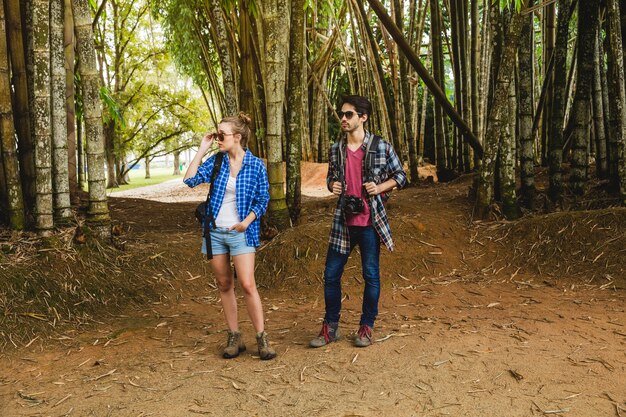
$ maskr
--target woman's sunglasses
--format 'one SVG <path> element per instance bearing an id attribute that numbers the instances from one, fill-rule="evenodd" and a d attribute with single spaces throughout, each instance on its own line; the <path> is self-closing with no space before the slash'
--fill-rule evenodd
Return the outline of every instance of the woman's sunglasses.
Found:
<path id="1" fill-rule="evenodd" d="M 344 112 L 342 111 L 338 111 L 337 114 L 339 118 L 340 119 L 341 119 L 345 116 L 347 120 L 350 120 L 356 113 L 360 117 L 364 114 L 359 112 L 349 111 Z"/>
<path id="2" fill-rule="evenodd" d="M 231 133 L 225 133 L 219 132 L 213 134 L 213 139 L 215 139 L 219 142 L 223 142 L 224 141 L 226 136 L 232 136 L 235 134 Z"/>

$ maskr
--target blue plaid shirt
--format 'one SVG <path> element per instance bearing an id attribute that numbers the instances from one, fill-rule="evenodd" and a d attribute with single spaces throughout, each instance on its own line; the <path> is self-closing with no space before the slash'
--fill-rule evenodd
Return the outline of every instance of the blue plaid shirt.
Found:
<path id="1" fill-rule="evenodd" d="M 373 167 L 374 183 L 380 184 L 390 179 L 394 179 L 398 185 L 399 190 L 407 184 L 407 177 L 400 160 L 390 143 L 384 140 L 379 140 Z M 372 225 L 389 251 L 393 251 L 394 246 L 388 219 L 381 195 L 379 194 L 374 196 L 368 196 L 366 200 L 370 208 Z M 329 238 L 329 247 L 333 250 L 342 254 L 349 254 L 350 248 L 349 231 L 343 211 L 340 207 L 340 201 L 338 201 Z M 340 179 L 340 158 L 344 158 L 343 165 L 345 171 L 346 141 L 343 139 L 331 146 L 329 156 L 329 168 L 327 176 L 327 187 L 332 193 L 332 184 Z M 362 149 L 366 150 L 367 145 L 374 135 L 370 132 L 366 131 Z M 365 157 L 362 163 L 365 164 Z M 365 172 L 365 166 L 362 171 Z"/>
<path id="2" fill-rule="evenodd" d="M 247 245 L 256 247 L 260 246 L 260 218 L 265 213 L 270 198 L 267 171 L 263 161 L 255 156 L 247 149 L 241 167 L 236 179 L 236 204 L 239 217 L 242 221 L 252 212 L 256 213 L 256 218 L 245 231 Z M 225 153 L 220 171 L 215 181 L 213 193 L 210 200 L 211 207 L 214 218 L 217 217 L 222 204 L 230 172 L 228 154 Z M 183 181 L 190 187 L 194 187 L 202 183 L 210 182 L 211 175 L 217 155 L 212 155 L 199 167 L 195 176 Z"/>

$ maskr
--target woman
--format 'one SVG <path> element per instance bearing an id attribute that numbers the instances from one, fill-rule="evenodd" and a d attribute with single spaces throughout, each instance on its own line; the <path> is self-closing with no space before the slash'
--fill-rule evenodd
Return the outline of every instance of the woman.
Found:
<path id="1" fill-rule="evenodd" d="M 254 276 L 256 247 L 260 246 L 260 217 L 265 212 L 269 200 L 267 172 L 263 161 L 253 155 L 246 147 L 247 141 L 251 133 L 251 118 L 243 112 L 238 115 L 224 118 L 219 124 L 217 133 L 208 134 L 203 138 L 197 153 L 186 172 L 184 182 L 190 187 L 194 187 L 202 183 L 209 182 L 216 158 L 215 154 L 202 164 L 202 158 L 217 139 L 219 151 L 224 153 L 222 164 L 215 181 L 213 193 L 210 203 L 216 227 L 211 226 L 210 234 L 213 257 L 211 263 L 213 272 L 216 278 L 226 321 L 229 328 L 226 348 L 223 353 L 223 357 L 228 359 L 236 357 L 246 349 L 238 328 L 238 315 L 233 276 L 230 265 L 231 256 L 243 291 L 247 309 L 255 329 L 260 358 L 266 360 L 274 358 L 276 353 L 269 344 L 268 337 L 264 329 L 264 318 L 260 297 L 257 290 Z M 203 254 L 206 249 L 203 238 Z"/>

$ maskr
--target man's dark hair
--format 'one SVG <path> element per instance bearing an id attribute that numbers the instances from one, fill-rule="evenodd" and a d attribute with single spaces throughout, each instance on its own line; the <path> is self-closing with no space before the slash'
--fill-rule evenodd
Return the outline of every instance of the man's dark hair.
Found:
<path id="1" fill-rule="evenodd" d="M 370 101 L 366 97 L 357 95 L 347 95 L 342 97 L 340 104 L 340 107 L 347 103 L 353 105 L 358 113 L 360 113 L 368 115 L 368 121 L 371 116 L 372 112 L 372 105 Z"/>

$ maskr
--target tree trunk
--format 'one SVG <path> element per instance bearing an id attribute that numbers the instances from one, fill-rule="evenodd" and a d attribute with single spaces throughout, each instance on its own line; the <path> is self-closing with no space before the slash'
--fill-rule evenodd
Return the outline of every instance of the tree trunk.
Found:
<path id="1" fill-rule="evenodd" d="M 433 75 L 437 84 L 441 90 L 445 91 L 445 81 L 443 78 L 443 68 L 441 68 L 441 56 L 443 53 L 441 41 L 441 37 L 442 29 L 440 28 L 439 9 L 439 5 L 438 0 L 430 0 L 431 32 L 432 37 L 431 41 L 432 55 Z M 435 135 L 436 153 L 436 159 L 437 171 L 440 172 L 447 168 L 446 157 L 446 151 L 444 129 L 446 125 L 441 107 L 435 103 L 434 112 Z"/>
<path id="2" fill-rule="evenodd" d="M 287 103 L 288 147 L 286 164 L 287 182 L 287 192 L 286 199 L 292 224 L 296 222 L 299 217 L 301 209 L 301 174 L 302 146 L 305 120 L 303 110 L 305 89 L 306 85 L 302 82 L 304 78 L 305 50 L 305 29 L 304 0 L 293 0 L 292 4 L 291 21 L 288 94 Z"/>
<path id="3" fill-rule="evenodd" d="M 80 63 L 79 68 L 84 106 L 84 114 L 87 148 L 86 150 L 89 180 L 89 206 L 87 220 L 102 238 L 110 238 L 110 221 L 106 193 L 106 181 L 104 169 L 104 139 L 102 127 L 102 111 L 99 93 L 99 77 L 96 62 L 94 41 L 92 27 L 92 22 L 88 0 L 74 0 L 72 4 L 75 24 L 75 30 L 77 42 L 77 58 Z"/>
<path id="4" fill-rule="evenodd" d="M 248 0 L 240 0 L 239 3 L 240 10 L 239 14 L 240 24 L 240 64 L 241 68 L 240 75 L 240 96 L 239 101 L 241 110 L 248 114 L 253 116 L 255 123 L 258 124 L 260 120 L 260 112 L 255 112 L 257 100 L 257 83 L 255 77 L 252 36 L 253 31 L 251 19 L 247 6 Z M 252 129 L 251 135 L 248 141 L 248 148 L 256 155 L 261 155 L 254 129 Z"/>
<path id="5" fill-rule="evenodd" d="M 596 41 L 596 33 L 599 7 L 598 3 L 589 1 L 579 1 L 578 15 L 587 18 L 578 20 L 578 40 L 579 44 L 577 62 L 578 66 L 575 96 L 573 106 L 574 130 L 572 134 L 573 147 L 570 180 L 573 192 L 577 194 L 583 194 L 587 178 L 591 114 L 591 94 L 593 82 L 594 66 L 593 60 Z"/>
<path id="6" fill-rule="evenodd" d="M 34 209 L 36 195 L 35 180 L 34 146 L 31 128 L 28 87 L 24 38 L 21 17 L 21 8 L 19 0 L 8 0 L 6 4 L 7 16 L 7 33 L 11 58 L 11 66 L 13 81 L 13 89 L 14 123 L 17 133 L 18 140 L 19 168 L 25 205 L 27 213 Z"/>
<path id="7" fill-rule="evenodd" d="M 607 150 L 606 133 L 604 118 L 605 109 L 603 107 L 601 71 L 604 71 L 601 35 L 601 31 L 597 29 L 596 34 L 594 53 L 594 67 L 593 90 L 593 109 L 595 145 L 596 155 L 596 173 L 599 179 L 604 179 L 608 178 Z"/>
<path id="8" fill-rule="evenodd" d="M 66 82 L 64 29 L 64 0 L 50 0 L 50 55 L 51 77 L 51 120 L 52 124 L 53 162 L 54 215 L 56 220 L 65 223 L 72 217 L 68 169 L 68 137 L 66 103 Z"/>
<path id="9" fill-rule="evenodd" d="M 560 202 L 562 193 L 562 180 L 563 128 L 566 102 L 567 64 L 569 16 L 569 11 L 571 0 L 559 0 L 558 5 L 558 15 L 556 39 L 554 50 L 554 57 L 553 92 L 551 113 L 548 134 L 550 151 L 549 154 L 549 164 L 550 182 L 549 195 L 553 202 Z"/>
<path id="10" fill-rule="evenodd" d="M 85 173 L 84 141 L 84 137 L 83 120 L 78 118 L 76 126 L 77 148 L 77 162 L 78 180 L 81 191 L 83 190 L 84 184 L 86 182 Z"/>
<path id="11" fill-rule="evenodd" d="M 470 0 L 470 16 L 471 24 L 470 28 L 471 32 L 470 47 L 470 67 L 471 103 L 471 128 L 475 135 L 479 136 L 479 93 L 478 87 L 480 83 L 479 75 L 478 56 L 480 52 L 478 38 L 479 29 L 478 20 L 478 0 Z"/>
<path id="12" fill-rule="evenodd" d="M 224 110 L 227 115 L 236 115 L 238 111 L 238 107 L 237 100 L 238 96 L 233 71 L 233 67 L 231 61 L 231 54 L 229 46 L 229 39 L 224 20 L 224 15 L 220 0 L 211 0 L 211 20 L 217 35 L 217 47 L 219 54 L 220 65 L 222 72 L 222 82 L 224 90 L 224 97 L 226 106 Z"/>
<path id="13" fill-rule="evenodd" d="M 608 33 L 610 49 L 609 53 L 613 71 L 610 75 L 610 89 L 613 93 L 613 99 L 609 99 L 611 116 L 611 123 L 612 127 L 610 137 L 611 141 L 610 146 L 612 157 L 612 163 L 610 169 L 612 183 L 620 192 L 622 204 L 626 205 L 626 102 L 626 93 L 624 83 L 624 64 L 621 33 L 620 10 L 620 6 L 616 0 L 608 0 L 607 4 L 609 29 Z"/>
<path id="14" fill-rule="evenodd" d="M 18 162 L 18 158 L 15 146 L 15 131 L 13 117 L 11 98 L 11 89 L 9 71 L 9 59 L 7 47 L 5 11 L 4 5 L 4 0 L 0 0 L 0 132 L 2 156 L 2 164 L 4 181 L 6 188 L 6 193 L 10 227 L 15 230 L 22 230 L 25 226 L 24 204 Z"/>
<path id="15" fill-rule="evenodd" d="M 107 188 L 115 188 L 119 187 L 118 179 L 116 171 L 115 154 L 115 122 L 113 119 L 109 119 L 104 126 L 104 141 L 106 162 L 107 174 Z"/>
<path id="16" fill-rule="evenodd" d="M 399 58 L 400 62 L 400 84 L 402 100 L 402 112 L 405 116 L 404 131 L 404 138 L 408 143 L 409 157 L 410 179 L 412 183 L 418 182 L 418 159 L 416 147 L 415 136 L 412 117 L 413 111 L 411 99 L 411 91 L 408 76 L 408 63 L 406 57 L 401 54 Z M 396 17 L 395 15 L 396 24 L 401 32 L 403 29 L 403 22 L 402 5 L 400 0 L 394 0 Z"/>
<path id="17" fill-rule="evenodd" d="M 268 163 L 268 174 L 270 186 L 270 198 L 268 213 L 271 223 L 280 229 L 286 228 L 289 224 L 289 215 L 285 197 L 284 188 L 285 179 L 282 163 L 283 110 L 285 99 L 285 81 L 288 46 L 289 22 L 288 17 L 289 13 L 287 0 L 270 0 L 261 4 L 262 25 L 264 48 L 266 52 L 264 62 L 264 78 L 267 119 L 266 131 Z"/>
<path id="18" fill-rule="evenodd" d="M 555 4 L 551 3 L 544 8 L 543 31 L 543 63 L 551 61 L 554 54 L 556 13 Z M 553 96 L 553 84 L 548 86 L 545 101 L 545 108 L 543 112 L 541 144 L 540 150 L 542 166 L 546 166 L 549 160 L 548 156 L 549 144 L 549 131 L 551 123 Z M 548 78 L 553 81 L 552 73 L 548 71 L 548 67 L 544 64 L 544 78 Z"/>
<path id="19" fill-rule="evenodd" d="M 461 66 L 461 39 L 460 9 L 458 0 L 449 0 L 449 14 L 451 30 L 451 50 L 449 51 L 452 64 L 454 85 L 454 101 L 457 112 L 464 118 L 467 116 L 463 113 L 463 78 Z M 462 162 L 460 148 L 462 134 L 454 127 L 452 137 L 453 147 L 451 168 L 462 171 Z"/>
<path id="20" fill-rule="evenodd" d="M 4 167 L 2 153 L 2 141 L 0 137 L 0 225 L 8 225 L 10 220 L 9 219 L 8 199 L 6 179 L 4 173 L 5 172 Z"/>
<path id="21" fill-rule="evenodd" d="M 519 218 L 521 214 L 517 201 L 516 190 L 516 181 L 515 170 L 516 154 L 515 150 L 516 146 L 515 123 L 517 111 L 516 106 L 515 84 L 512 80 L 509 86 L 508 107 L 502 114 L 502 136 L 499 156 L 500 160 L 499 169 L 500 181 L 500 192 L 502 203 L 502 211 L 507 219 L 512 220 Z"/>
<path id="22" fill-rule="evenodd" d="M 32 0 L 32 25 L 29 40 L 33 46 L 28 49 L 33 53 L 32 61 L 33 65 L 33 101 L 31 107 L 31 114 L 35 145 L 36 186 L 37 193 L 34 212 L 36 228 L 42 236 L 49 236 L 54 225 L 53 216 L 53 207 L 51 134 L 50 117 L 51 112 L 50 99 L 50 69 L 49 4 L 48 0 Z"/>
<path id="23" fill-rule="evenodd" d="M 79 203 L 79 196 L 82 191 L 77 178 L 76 120 L 75 101 L 75 88 L 74 84 L 75 72 L 75 48 L 74 27 L 71 6 L 71 0 L 64 0 L 64 19 L 65 64 L 66 86 L 66 111 L 67 133 L 68 155 L 68 169 L 70 193 L 70 200 L 75 203 Z"/>
<path id="24" fill-rule="evenodd" d="M 514 13 L 509 26 L 509 30 L 504 43 L 501 62 L 495 86 L 493 104 L 490 110 L 484 144 L 484 153 L 478 181 L 476 205 L 474 215 L 479 218 L 487 218 L 489 214 L 493 196 L 494 171 L 500 142 L 500 134 L 503 122 L 502 113 L 508 110 L 508 95 L 513 73 L 513 68 L 516 62 L 515 57 L 524 20 L 524 15 Z"/>
<path id="25" fill-rule="evenodd" d="M 401 155 L 401 145 L 397 125 L 395 109 L 395 99 L 393 96 L 393 89 L 387 85 L 384 75 L 384 71 L 382 67 L 382 60 L 380 57 L 377 44 L 362 1 L 357 1 L 353 0 L 357 6 L 365 32 L 373 62 L 372 64 L 376 70 L 377 79 L 376 81 L 380 87 L 382 96 L 385 104 L 384 108 L 379 109 L 379 113 L 388 112 L 388 118 L 385 124 L 390 127 L 391 141 L 398 154 Z"/>
<path id="26" fill-rule="evenodd" d="M 175 151 L 173 154 L 173 160 L 174 158 L 173 165 L 173 175 L 175 176 L 179 176 L 181 175 L 180 162 L 180 151 Z"/>
<path id="27" fill-rule="evenodd" d="M 151 161 L 149 157 L 145 157 L 144 162 L 145 160 L 145 179 L 149 179 L 151 178 L 150 169 L 150 163 Z"/>
<path id="28" fill-rule="evenodd" d="M 468 17 L 467 12 L 467 0 L 456 0 L 458 5 L 457 8 L 457 18 L 460 36 L 459 41 L 459 56 L 460 72 L 461 100 L 461 116 L 466 120 L 472 121 L 473 117 L 471 113 L 470 92 L 470 86 L 468 74 L 468 56 L 467 37 L 468 33 L 467 24 Z M 462 155 L 460 155 L 459 162 L 462 166 L 463 171 L 470 172 L 471 167 L 470 156 L 470 149 L 467 143 L 460 140 L 458 145 L 461 147 Z M 462 132 L 459 132 L 461 139 Z"/>
<path id="29" fill-rule="evenodd" d="M 534 16 L 530 15 L 525 18 L 524 26 L 522 30 L 521 41 L 518 58 L 520 75 L 518 86 L 519 130 L 520 136 L 519 140 L 521 148 L 520 151 L 521 201 L 524 206 L 530 209 L 534 209 L 534 202 L 536 191 L 534 177 L 534 162 L 535 158 L 534 145 L 534 137 L 532 133 L 533 117 L 533 31 L 532 25 Z M 532 0 L 528 5 L 532 7 Z"/>

